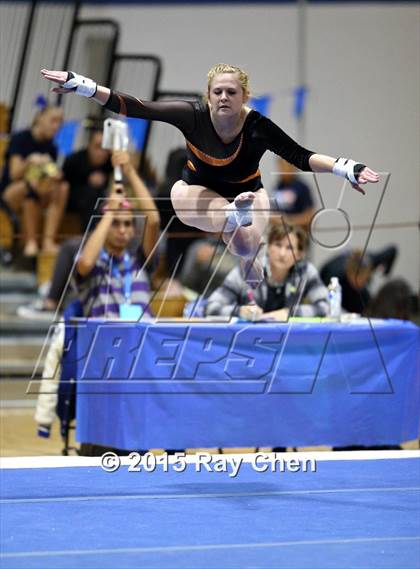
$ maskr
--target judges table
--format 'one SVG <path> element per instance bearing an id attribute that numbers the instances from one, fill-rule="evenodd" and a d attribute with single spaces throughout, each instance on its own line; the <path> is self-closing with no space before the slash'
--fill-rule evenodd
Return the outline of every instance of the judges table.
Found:
<path id="1" fill-rule="evenodd" d="M 77 360 L 76 370 L 77 392 L 76 436 L 78 441 L 123 449 L 331 445 L 336 446 L 397 444 L 420 437 L 419 327 L 409 322 L 360 319 L 352 323 L 306 322 L 248 324 L 193 322 L 132 323 L 93 320 L 76 322 Z"/>

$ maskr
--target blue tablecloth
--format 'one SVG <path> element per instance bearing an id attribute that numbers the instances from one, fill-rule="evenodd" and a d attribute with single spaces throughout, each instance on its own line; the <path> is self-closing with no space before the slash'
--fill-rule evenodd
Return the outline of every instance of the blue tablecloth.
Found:
<path id="1" fill-rule="evenodd" d="M 344 445 L 388 445 L 419 438 L 420 424 L 419 328 L 411 323 L 394 320 L 340 324 L 324 323 L 252 324 L 124 323 L 93 320 L 77 324 L 77 437 L 79 441 L 126 449 L 206 447 Z"/>

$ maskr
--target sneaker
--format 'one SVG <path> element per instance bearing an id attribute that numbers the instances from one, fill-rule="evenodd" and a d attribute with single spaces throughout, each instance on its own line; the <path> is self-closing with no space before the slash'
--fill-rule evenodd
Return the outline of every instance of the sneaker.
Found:
<path id="1" fill-rule="evenodd" d="M 56 310 L 52 310 L 46 307 L 42 299 L 38 299 L 30 304 L 18 307 L 16 312 L 19 317 L 26 319 L 42 321 L 47 321 L 51 322 L 55 316 Z"/>
<path id="2" fill-rule="evenodd" d="M 38 295 L 43 298 L 43 299 L 47 297 L 49 293 L 51 285 L 51 281 L 46 281 L 38 287 Z"/>

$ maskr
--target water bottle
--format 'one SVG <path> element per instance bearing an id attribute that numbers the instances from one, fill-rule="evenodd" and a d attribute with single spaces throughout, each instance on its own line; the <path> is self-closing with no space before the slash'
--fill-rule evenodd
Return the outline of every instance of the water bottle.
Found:
<path id="1" fill-rule="evenodd" d="M 329 317 L 339 320 L 341 316 L 342 295 L 342 291 L 341 286 L 337 277 L 332 277 L 328 286 Z"/>

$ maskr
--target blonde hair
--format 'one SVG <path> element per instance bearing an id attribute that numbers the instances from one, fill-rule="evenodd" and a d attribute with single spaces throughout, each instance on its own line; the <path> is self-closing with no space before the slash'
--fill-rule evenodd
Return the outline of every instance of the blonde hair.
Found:
<path id="1" fill-rule="evenodd" d="M 39 118 L 45 114 L 51 111 L 59 111 L 63 115 L 63 111 L 62 107 L 56 106 L 58 105 L 49 104 L 36 111 L 31 124 L 31 128 L 32 128 L 37 125 Z"/>
<path id="2" fill-rule="evenodd" d="M 249 77 L 247 73 L 242 69 L 238 67 L 223 63 L 220 63 L 213 66 L 209 71 L 207 75 L 207 92 L 204 99 L 208 100 L 208 96 L 210 89 L 211 84 L 216 75 L 224 73 L 230 73 L 238 75 L 238 79 L 241 85 L 244 94 L 248 96 L 250 94 L 249 87 Z"/>

